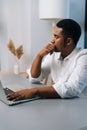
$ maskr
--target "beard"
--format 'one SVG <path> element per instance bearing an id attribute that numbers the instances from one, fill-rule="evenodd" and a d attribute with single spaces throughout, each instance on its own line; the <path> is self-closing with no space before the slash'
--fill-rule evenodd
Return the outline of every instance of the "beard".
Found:
<path id="1" fill-rule="evenodd" d="M 58 49 L 56 47 L 55 45 L 54 52 L 58 52 Z"/>

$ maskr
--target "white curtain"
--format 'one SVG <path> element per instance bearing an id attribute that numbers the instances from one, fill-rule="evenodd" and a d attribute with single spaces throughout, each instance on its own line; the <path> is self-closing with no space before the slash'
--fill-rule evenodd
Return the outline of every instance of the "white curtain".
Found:
<path id="1" fill-rule="evenodd" d="M 32 42 L 30 40 L 30 16 L 31 18 L 30 11 L 31 10 L 30 7 L 31 7 L 30 4 L 31 1 L 29 0 L 0 0 L 0 54 L 1 70 L 4 71 L 13 71 L 14 60 L 13 56 L 8 50 L 7 45 L 10 39 L 12 39 L 15 44 L 16 48 L 17 47 L 21 44 L 23 45 L 24 49 L 24 53 L 23 57 L 20 60 L 20 65 L 21 71 L 22 71 L 26 70 L 29 65 L 30 55 L 30 44 L 28 43 Z"/>

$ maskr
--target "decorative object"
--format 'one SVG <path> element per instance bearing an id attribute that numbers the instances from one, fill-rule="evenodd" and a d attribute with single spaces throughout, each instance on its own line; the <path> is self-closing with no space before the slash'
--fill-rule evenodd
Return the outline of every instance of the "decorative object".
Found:
<path id="1" fill-rule="evenodd" d="M 23 46 L 21 44 L 17 49 L 15 46 L 12 40 L 10 40 L 8 44 L 8 48 L 10 52 L 14 55 L 16 63 L 14 66 L 14 73 L 17 74 L 18 74 L 20 70 L 19 71 L 20 66 L 19 68 L 19 63 L 18 62 L 21 57 L 24 53 L 23 52 Z"/>

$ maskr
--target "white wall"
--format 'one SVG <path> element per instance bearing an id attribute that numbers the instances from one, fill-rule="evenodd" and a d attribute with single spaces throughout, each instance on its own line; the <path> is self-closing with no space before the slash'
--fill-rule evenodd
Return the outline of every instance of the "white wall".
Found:
<path id="1" fill-rule="evenodd" d="M 39 19 L 38 10 L 38 1 L 40 0 L 0 0 L 0 44 L 1 68 L 2 71 L 11 71 L 13 70 L 13 66 L 15 62 L 13 56 L 8 50 L 7 45 L 9 40 L 12 39 L 17 47 L 18 45 L 23 44 L 24 50 L 24 54 L 22 58 L 20 60 L 20 65 L 21 71 L 25 71 L 31 63 L 34 58 L 36 54 L 41 48 L 51 40 L 52 30 L 52 26 L 51 28 L 52 23 L 51 21 L 41 20 Z M 69 17 L 74 19 L 78 22 L 79 22 L 82 28 L 82 35 L 78 45 L 83 48 L 84 42 L 84 20 L 85 0 L 70 0 L 70 6 Z"/>

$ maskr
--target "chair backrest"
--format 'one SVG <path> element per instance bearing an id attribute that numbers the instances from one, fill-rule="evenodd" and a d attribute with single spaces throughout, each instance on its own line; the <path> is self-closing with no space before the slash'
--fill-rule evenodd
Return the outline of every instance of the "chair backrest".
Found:
<path id="1" fill-rule="evenodd" d="M 46 85 L 48 81 L 48 78 L 50 77 L 47 77 L 43 79 L 43 84 Z"/>
<path id="2" fill-rule="evenodd" d="M 50 74 L 48 77 L 44 78 L 43 83 L 45 85 L 51 85 L 55 83 L 53 81 Z"/>

